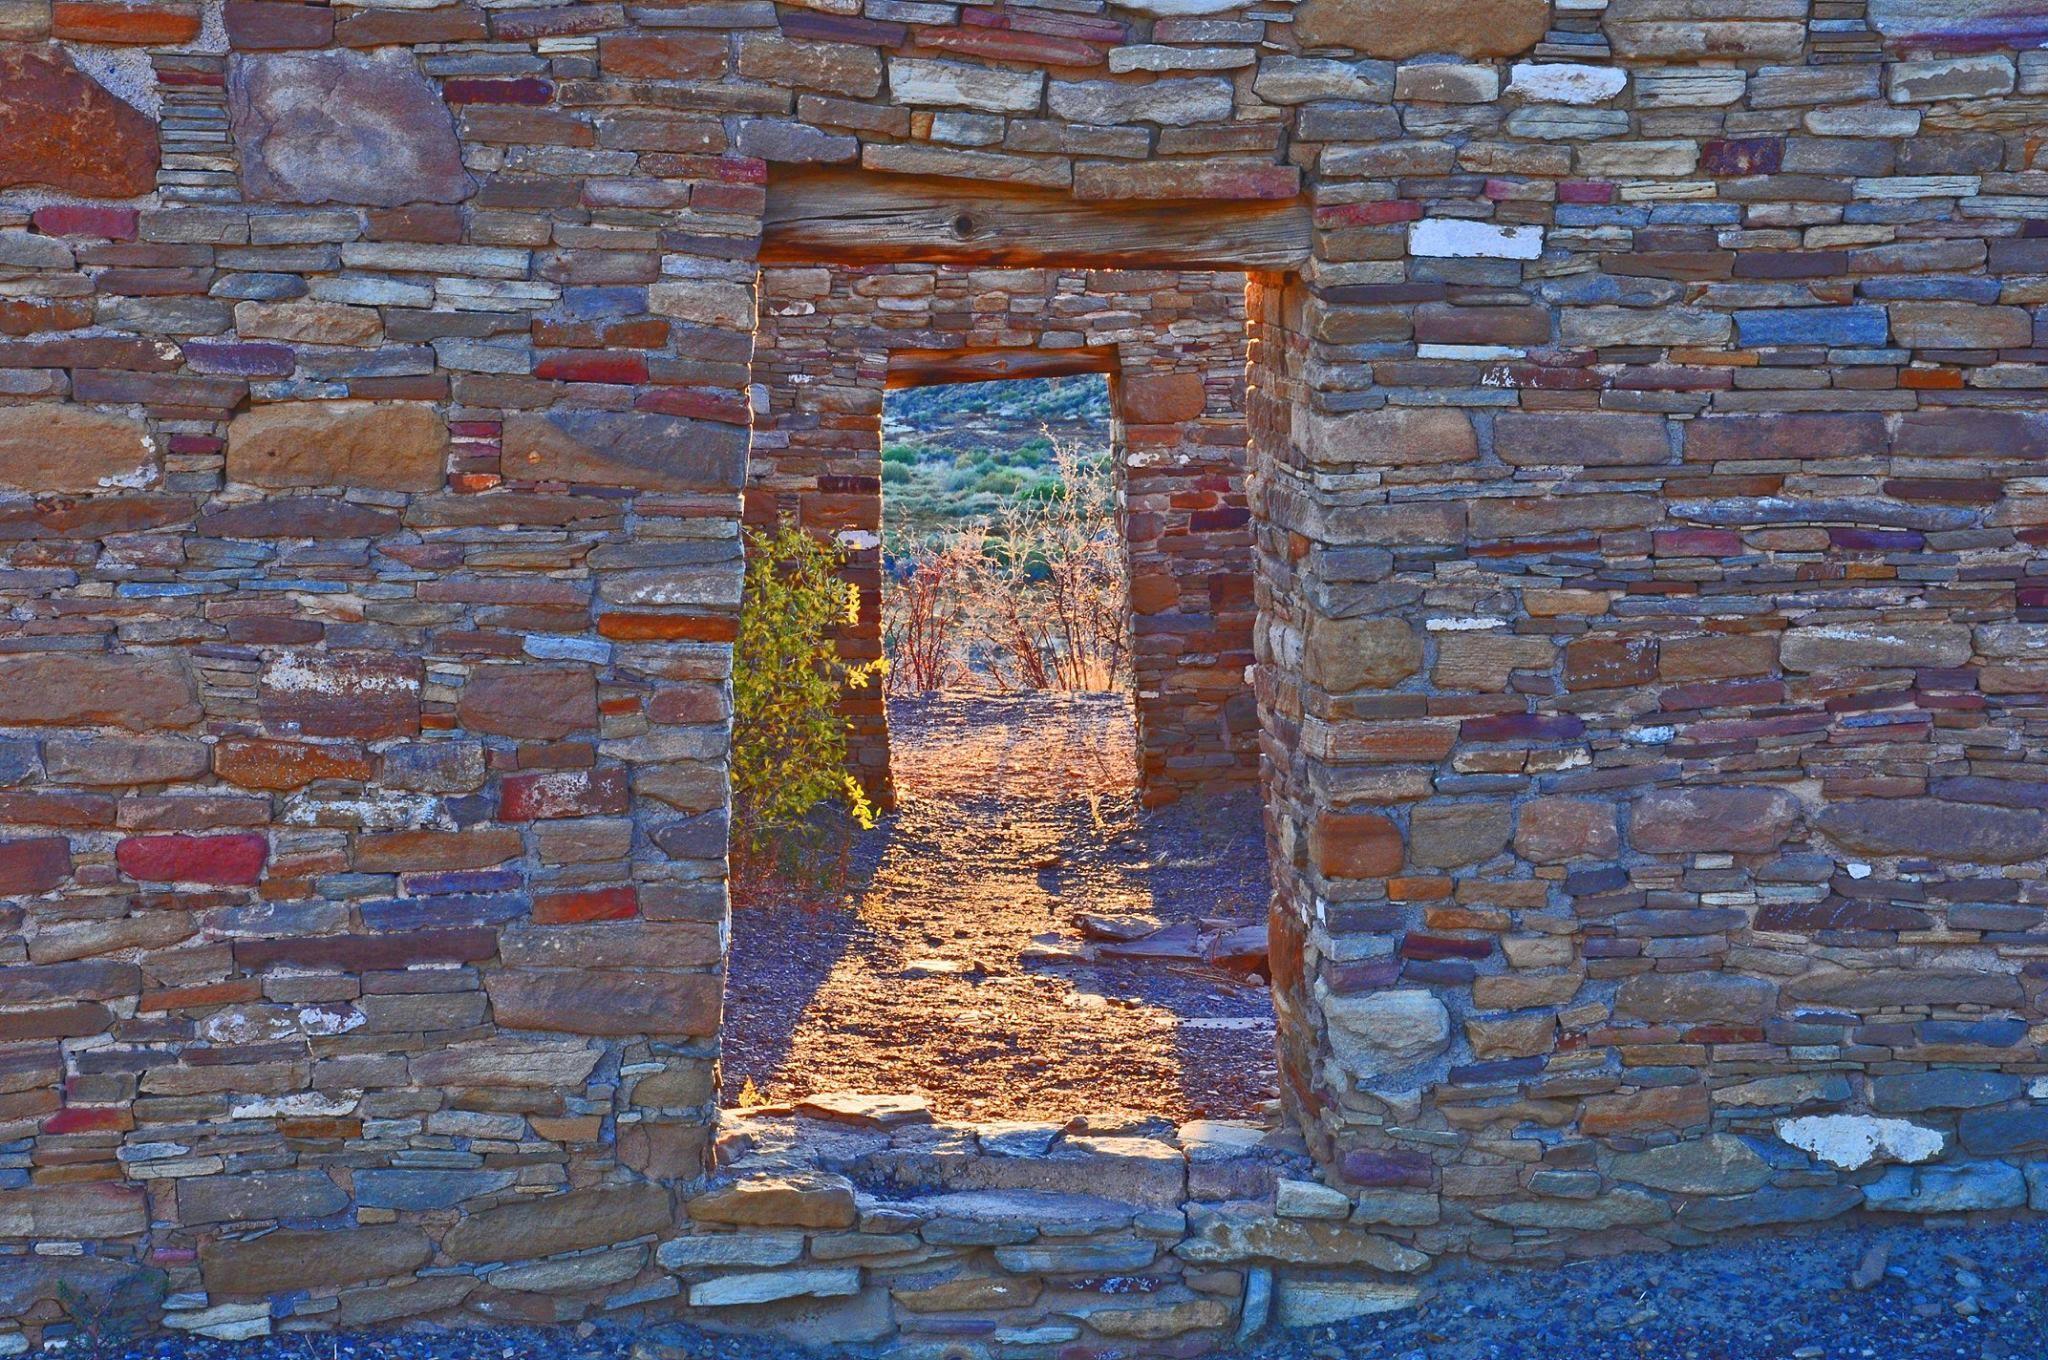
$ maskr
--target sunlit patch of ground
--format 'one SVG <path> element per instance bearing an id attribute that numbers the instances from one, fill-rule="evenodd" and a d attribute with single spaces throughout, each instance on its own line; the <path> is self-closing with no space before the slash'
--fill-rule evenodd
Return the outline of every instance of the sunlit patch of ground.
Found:
<path id="1" fill-rule="evenodd" d="M 1264 986 L 1204 965 L 1140 963 L 1043 964 L 1033 938 L 1079 942 L 1079 913 L 1185 922 L 1256 923 L 1264 918 L 1267 876 L 1257 797 L 1249 791 L 1146 813 L 1137 808 L 1133 725 L 1123 696 L 949 694 L 891 703 L 900 809 L 862 842 L 848 903 L 825 910 L 758 901 L 735 909 L 725 1054 L 728 1102 L 748 1079 L 771 1100 L 835 1090 L 922 1093 L 946 1119 L 1057 1119 L 1113 1111 L 1179 1118 L 1246 1116 L 1273 1093 L 1272 1011 Z"/>

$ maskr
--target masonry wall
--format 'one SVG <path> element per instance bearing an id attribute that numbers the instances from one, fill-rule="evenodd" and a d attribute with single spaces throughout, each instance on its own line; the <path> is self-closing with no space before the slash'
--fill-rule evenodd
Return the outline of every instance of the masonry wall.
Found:
<path id="1" fill-rule="evenodd" d="M 1249 782 L 1257 773 L 1256 721 L 1245 674 L 1252 657 L 1250 515 L 1245 488 L 1243 275 L 1202 271 L 1077 270 L 889 265 L 764 269 L 754 368 L 760 410 L 749 471 L 748 518 L 764 527 L 785 519 L 839 540 L 849 551 L 846 573 L 862 590 L 861 617 L 840 641 L 843 656 L 864 661 L 882 653 L 882 404 L 885 387 L 965 380 L 1005 356 L 1057 358 L 1110 371 L 1120 528 L 1131 582 L 1128 613 L 1141 773 L 1150 804 Z M 889 800 L 887 708 L 876 686 L 848 692 L 849 759 L 873 795 Z"/>
<path id="2" fill-rule="evenodd" d="M 1317 1281 L 1326 1318 L 1446 1253 L 1529 1260 L 1861 1214 L 2048 1208 L 2044 534 L 2040 313 L 2048 271 L 2041 7 L 1970 0 L 1608 0 L 1099 9 L 869 5 L 843 14 L 756 3 L 514 8 L 0 2 L 0 582 L 0 1313 L 10 1351 L 64 1325 L 60 1281 L 167 1324 L 227 1335 L 430 1317 L 562 1320 L 605 1312 L 740 1320 L 857 1296 L 875 1336 L 936 1333 L 1013 1355 L 1066 1344 L 1196 1349 L 1259 1317 L 1260 1282 Z M 1316 228 L 1298 271 L 1255 287 L 1250 308 L 1260 717 L 1276 875 L 1275 968 L 1289 1104 L 1315 1168 L 1203 1183 L 1195 1169 L 1275 1134 L 933 1133 L 909 1170 L 850 1155 L 788 1192 L 735 1141 L 709 1184 L 723 907 L 726 711 L 762 210 L 776 167 L 817 161 L 1055 191 L 1073 203 L 1308 199 Z M 929 1195 L 1095 1187 L 1100 1253 L 1010 1251 L 1073 1219 Z M 1164 1278 L 1160 1313 L 1130 1308 L 1123 1280 Z"/>

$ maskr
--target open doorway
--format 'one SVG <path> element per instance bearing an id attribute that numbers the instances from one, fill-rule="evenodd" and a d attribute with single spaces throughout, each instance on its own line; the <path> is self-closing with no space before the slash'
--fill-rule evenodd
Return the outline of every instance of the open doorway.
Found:
<path id="1" fill-rule="evenodd" d="M 878 733 L 894 810 L 858 842 L 843 895 L 821 904 L 736 895 L 723 1047 L 727 1103 L 783 1102 L 839 1091 L 920 1095 L 940 1117 L 962 1120 L 1245 1117 L 1274 1096 L 1272 1011 L 1265 981 L 1266 864 L 1257 793 L 1248 778 L 1177 800 L 1147 799 L 1146 716 L 1168 756 L 1219 745 L 1215 675 L 1244 665 L 1216 622 L 1216 602 L 1249 613 L 1248 568 L 1215 570 L 1242 493 L 1241 322 L 1215 385 L 1188 360 L 1127 372 L 1128 346 L 1072 344 L 1061 353 L 929 349 L 931 329 L 911 330 L 894 346 L 862 329 L 858 345 L 832 344 L 834 305 L 847 297 L 944 299 L 956 286 L 989 308 L 989 282 L 951 279 L 980 272 L 897 269 L 801 272 L 798 298 L 764 274 L 762 378 L 767 448 L 792 452 L 759 462 L 756 500 L 796 509 L 842 542 L 889 679 L 859 734 Z M 1103 277 L 1001 270 L 1012 293 L 1032 274 L 1030 326 L 1044 331 L 1048 304 L 1061 308 L 1063 334 L 1087 336 L 1076 298 Z M 1132 298 L 1092 304 L 1132 332 Z M 1148 298 L 1169 292 L 1170 275 L 1135 279 Z M 1206 718 L 1182 721 L 1191 694 Z M 1179 296 L 1213 290 L 1206 276 Z"/>

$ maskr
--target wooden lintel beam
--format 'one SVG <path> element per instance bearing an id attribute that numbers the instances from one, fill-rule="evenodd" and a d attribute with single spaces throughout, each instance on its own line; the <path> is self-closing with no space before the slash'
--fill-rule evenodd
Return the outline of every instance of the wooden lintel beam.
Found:
<path id="1" fill-rule="evenodd" d="M 779 264 L 876 264 L 921 262 L 977 265 L 1289 271 L 1308 260 L 1311 216 L 1304 201 L 1258 202 L 1162 201 L 1080 202 L 1059 191 L 855 171 L 809 169 L 777 174 L 768 185 L 762 261 Z"/>
<path id="2" fill-rule="evenodd" d="M 997 349 L 907 349 L 890 352 L 886 386 L 889 390 L 1023 378 L 1046 378 L 1118 371 L 1118 353 L 1114 345 L 1058 350 L 1017 347 Z"/>

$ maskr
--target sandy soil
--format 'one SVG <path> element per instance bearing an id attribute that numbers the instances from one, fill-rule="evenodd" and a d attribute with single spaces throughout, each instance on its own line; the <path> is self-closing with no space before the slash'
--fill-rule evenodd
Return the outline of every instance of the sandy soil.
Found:
<path id="1" fill-rule="evenodd" d="M 735 1102 L 748 1079 L 771 1101 L 836 1090 L 924 1094 L 941 1118 L 1055 1120 L 1106 1112 L 1185 1118 L 1247 1116 L 1274 1091 L 1272 1010 L 1263 983 L 1198 963 L 1060 961 L 1057 956 L 1083 943 L 1079 914 L 1153 918 L 1163 924 L 1263 921 L 1268 882 L 1258 800 L 1252 791 L 1146 813 L 1137 807 L 1132 723 L 1123 696 L 992 697 L 953 693 L 891 703 L 900 809 L 861 841 L 847 899 L 821 909 L 746 890 L 735 908 L 725 1038 L 726 1100 Z"/>

